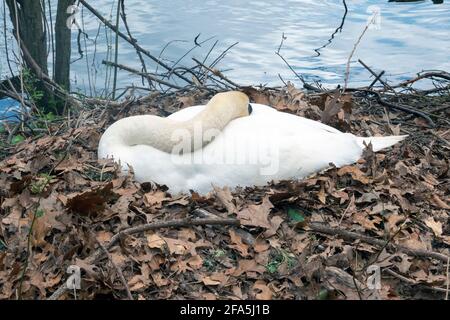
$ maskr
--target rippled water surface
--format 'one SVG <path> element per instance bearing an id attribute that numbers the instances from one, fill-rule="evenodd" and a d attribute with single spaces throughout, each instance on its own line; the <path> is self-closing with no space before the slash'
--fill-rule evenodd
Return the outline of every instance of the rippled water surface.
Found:
<path id="1" fill-rule="evenodd" d="M 374 11 L 380 11 L 375 27 L 368 30 L 362 39 L 352 59 L 350 85 L 367 85 L 370 81 L 370 75 L 356 60 L 361 59 L 377 71 L 384 70 L 391 82 L 407 78 L 424 69 L 450 69 L 450 6 L 448 1 L 438 5 L 430 1 L 404 3 L 363 0 L 346 0 L 348 11 L 343 21 L 345 9 L 342 1 L 320 0 L 260 0 L 256 1 L 220 0 L 171 0 L 163 1 L 141 0 L 125 0 L 127 16 L 132 34 L 142 46 L 158 56 L 164 48 L 162 56 L 170 66 L 194 46 L 194 39 L 199 33 L 198 42 L 212 38 L 188 54 L 179 64 L 192 65 L 192 57 L 203 59 L 217 39 L 218 42 L 207 60 L 210 64 L 221 52 L 234 43 L 238 42 L 218 65 L 231 79 L 244 84 L 281 84 L 280 77 L 286 80 L 295 80 L 295 76 L 275 53 L 278 49 L 283 32 L 286 37 L 280 52 L 298 73 L 303 75 L 307 81 L 319 80 L 328 85 L 343 83 L 346 61 L 354 45 Z M 105 81 L 105 67 L 100 63 L 104 59 L 113 59 L 107 45 L 107 38 L 113 49 L 113 34 L 100 26 L 98 20 L 84 9 L 78 19 L 84 23 L 86 32 L 91 40 L 81 41 L 82 49 L 88 56 L 72 64 L 72 77 L 75 87 L 83 91 L 101 90 L 109 85 Z M 124 41 L 120 41 L 119 52 L 119 63 L 139 68 L 140 62 L 133 48 Z M 89 1 L 106 17 L 115 20 L 115 1 L 107 0 Z M 140 79 L 121 70 L 119 77 L 120 85 L 140 84 Z M 74 49 L 72 58 L 76 60 L 79 56 L 75 32 L 73 38 Z M 150 70 L 155 70 L 155 65 L 147 61 Z M 89 77 L 85 66 L 90 66 Z M 97 38 L 96 46 L 92 40 Z"/>

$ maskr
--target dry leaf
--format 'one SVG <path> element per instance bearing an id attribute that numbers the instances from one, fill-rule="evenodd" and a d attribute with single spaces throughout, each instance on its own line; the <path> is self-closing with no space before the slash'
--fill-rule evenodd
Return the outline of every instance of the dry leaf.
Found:
<path id="1" fill-rule="evenodd" d="M 443 229 L 442 223 L 438 222 L 435 221 L 433 217 L 429 217 L 424 220 L 424 221 L 427 226 L 432 229 L 433 233 L 437 236 L 441 236 L 443 232 L 442 227 Z"/>
<path id="2" fill-rule="evenodd" d="M 243 225 L 261 227 L 269 229 L 271 228 L 271 224 L 268 218 L 270 212 L 273 206 L 268 197 L 264 197 L 262 204 L 258 205 L 250 205 L 246 208 L 238 212 L 237 215 L 239 219 Z"/>
<path id="3" fill-rule="evenodd" d="M 252 288 L 253 293 L 256 299 L 259 300 L 271 300 L 273 297 L 273 293 L 272 291 L 266 284 L 263 280 L 257 280 L 254 284 Z"/>
<path id="4" fill-rule="evenodd" d="M 340 176 L 342 176 L 346 174 L 350 174 L 354 180 L 356 180 L 364 184 L 368 184 L 369 183 L 369 179 L 365 176 L 363 172 L 355 166 L 345 166 L 341 168 L 340 168 L 337 173 Z"/>

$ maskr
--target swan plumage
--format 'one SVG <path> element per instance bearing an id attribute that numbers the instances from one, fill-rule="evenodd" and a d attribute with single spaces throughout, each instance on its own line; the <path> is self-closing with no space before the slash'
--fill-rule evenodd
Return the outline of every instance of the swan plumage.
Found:
<path id="1" fill-rule="evenodd" d="M 300 179 L 330 167 L 331 163 L 338 167 L 354 163 L 360 159 L 366 144 L 372 143 L 374 151 L 379 151 L 402 140 L 407 136 L 370 137 L 366 138 L 358 137 L 350 133 L 345 133 L 322 123 L 287 113 L 280 112 L 266 105 L 251 103 L 252 113 L 234 118 L 222 128 L 215 137 L 193 152 L 181 153 L 169 153 L 147 143 L 123 143 L 121 136 L 126 135 L 128 131 L 141 132 L 147 139 L 152 138 L 144 133 L 150 130 L 153 135 L 160 134 L 148 128 L 155 116 L 138 116 L 121 119 L 121 124 L 114 129 L 114 124 L 103 134 L 99 144 L 98 154 L 99 158 L 113 157 L 116 161 L 120 161 L 123 172 L 128 171 L 132 166 L 137 182 L 154 182 L 167 185 L 170 191 L 175 193 L 193 190 L 200 193 L 206 193 L 212 189 L 212 185 L 220 187 L 253 186 L 262 186 L 273 180 Z M 167 118 L 174 123 L 181 123 L 198 118 L 209 106 L 199 105 L 180 110 Z M 166 133 L 164 139 L 169 139 Z M 221 96 L 226 100 L 227 95 Z"/>

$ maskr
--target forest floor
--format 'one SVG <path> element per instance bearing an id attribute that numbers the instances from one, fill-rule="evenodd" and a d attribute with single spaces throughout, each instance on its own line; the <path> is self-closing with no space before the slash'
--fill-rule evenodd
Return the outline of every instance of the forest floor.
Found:
<path id="1" fill-rule="evenodd" d="M 450 120 L 450 95 L 383 95 L 389 103 L 407 105 L 429 116 L 434 121 L 435 127 L 419 116 L 394 110 L 359 91 L 338 97 L 333 94 L 306 94 L 289 85 L 281 90 L 246 88 L 253 101 L 269 104 L 282 111 L 323 121 L 341 130 L 363 136 L 376 135 L 409 134 L 406 140 L 385 151 L 374 154 L 369 147 L 358 164 L 333 169 L 301 181 L 282 181 L 262 187 L 215 190 L 207 195 L 191 194 L 175 196 L 166 187 L 134 182 L 132 176 L 121 176 L 113 162 L 97 159 L 96 151 L 101 132 L 115 120 L 133 114 L 152 113 L 165 116 L 184 107 L 206 102 L 212 94 L 198 90 L 165 95 L 156 93 L 144 98 L 106 107 L 87 108 L 68 118 L 41 121 L 32 134 L 25 126 L 22 133 L 26 139 L 13 145 L 2 143 L 0 153 L 0 299 L 75 299 L 74 292 L 65 288 L 68 267 L 73 265 L 81 267 L 81 289 L 75 291 L 77 299 L 436 299 L 448 297 L 450 242 Z"/>

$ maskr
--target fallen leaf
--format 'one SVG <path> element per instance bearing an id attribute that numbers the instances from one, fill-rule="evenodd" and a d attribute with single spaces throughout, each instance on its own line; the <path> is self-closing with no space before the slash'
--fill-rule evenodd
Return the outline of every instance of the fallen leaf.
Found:
<path id="1" fill-rule="evenodd" d="M 237 215 L 241 223 L 244 225 L 260 227 L 269 229 L 271 228 L 271 224 L 268 218 L 270 212 L 273 207 L 272 203 L 270 201 L 266 195 L 261 204 L 257 205 L 250 205 L 246 208 L 238 212 Z"/>
<path id="2" fill-rule="evenodd" d="M 213 186 L 213 188 L 217 197 L 227 210 L 228 213 L 235 213 L 237 210 L 235 205 L 233 202 L 233 197 L 228 187 L 220 188 Z"/>
<path id="3" fill-rule="evenodd" d="M 271 300 L 273 297 L 273 293 L 271 289 L 267 286 L 265 281 L 261 280 L 257 280 L 254 284 L 252 288 L 252 291 L 254 295 L 257 300 Z"/>
<path id="4" fill-rule="evenodd" d="M 72 197 L 67 200 L 67 207 L 72 211 L 84 215 L 96 215 L 100 213 L 105 209 L 105 205 L 107 201 L 109 201 L 112 196 L 112 183 L 109 183 L 101 187 L 78 194 Z"/>
<path id="5" fill-rule="evenodd" d="M 442 200 L 440 199 L 438 195 L 434 194 L 433 193 L 432 199 L 432 203 L 437 207 L 444 209 L 450 209 L 450 206 Z"/>
<path id="6" fill-rule="evenodd" d="M 345 166 L 341 168 L 337 171 L 338 176 L 342 176 L 346 174 L 350 174 L 354 180 L 356 180 L 364 184 L 368 184 L 369 182 L 369 180 L 360 169 L 353 165 L 351 166 Z"/>
<path id="7" fill-rule="evenodd" d="M 229 277 L 224 274 L 224 273 L 217 272 L 210 275 L 202 278 L 202 282 L 206 285 L 215 286 L 220 285 L 224 285 L 226 284 Z"/>
<path id="8" fill-rule="evenodd" d="M 261 265 L 257 264 L 258 263 L 254 260 L 246 260 L 242 259 L 244 260 L 239 260 L 238 265 L 238 266 L 234 271 L 232 275 L 235 276 L 239 276 L 243 274 L 243 273 L 252 272 L 256 272 L 260 274 L 264 273 L 265 271 L 265 267 Z"/>
<path id="9" fill-rule="evenodd" d="M 424 222 L 428 227 L 432 229 L 433 233 L 437 236 L 441 236 L 443 232 L 443 227 L 441 222 L 436 222 L 433 217 L 427 217 L 424 221 Z"/>
<path id="10" fill-rule="evenodd" d="M 151 192 L 144 194 L 144 200 L 147 206 L 151 207 L 160 208 L 161 208 L 162 203 L 165 201 L 170 200 L 170 198 L 166 196 L 166 193 L 162 191 L 154 191 L 156 192 Z"/>
<path id="11" fill-rule="evenodd" d="M 147 243 L 150 248 L 156 248 L 162 250 L 163 250 L 166 244 L 165 240 L 157 234 L 155 233 L 156 234 L 151 234 L 147 236 Z"/>
<path id="12" fill-rule="evenodd" d="M 238 251 L 242 257 L 246 257 L 250 254 L 248 252 L 248 248 L 249 248 L 247 244 L 243 243 L 242 239 L 234 230 L 230 229 L 229 232 L 231 241 L 233 244 L 234 245 L 229 245 L 229 247 Z"/>

